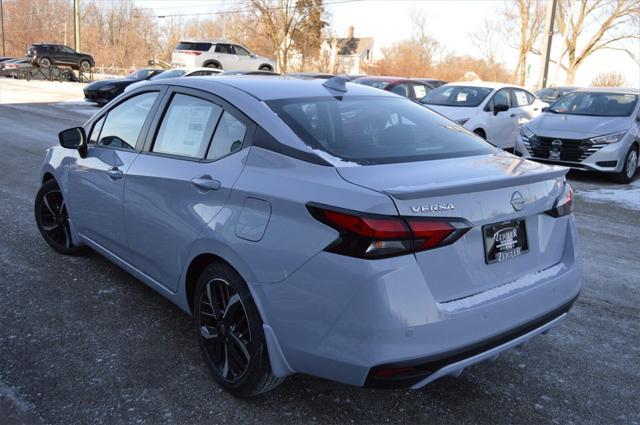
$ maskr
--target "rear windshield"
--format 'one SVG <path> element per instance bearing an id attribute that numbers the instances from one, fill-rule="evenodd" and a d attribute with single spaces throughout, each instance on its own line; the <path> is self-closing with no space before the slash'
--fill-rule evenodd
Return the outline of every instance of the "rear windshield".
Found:
<path id="1" fill-rule="evenodd" d="M 365 165 L 417 161 L 477 155 L 495 152 L 495 148 L 471 133 L 447 119 L 407 99 L 368 96 L 364 97 L 355 96 L 339 98 L 329 97 L 284 99 L 271 101 L 267 104 L 300 138 L 304 142 L 312 148 L 321 150 L 343 160 Z"/>
<path id="2" fill-rule="evenodd" d="M 212 45 L 212 43 L 200 42 L 188 42 L 182 41 L 176 46 L 175 50 L 180 50 L 205 51 L 209 51 Z"/>
<path id="3" fill-rule="evenodd" d="M 631 115 L 637 103 L 638 96 L 633 94 L 606 93 L 598 92 L 574 92 L 566 95 L 551 105 L 547 112 L 574 115 L 602 116 L 611 117 L 622 117 Z"/>
<path id="4" fill-rule="evenodd" d="M 186 72 L 185 70 L 179 69 L 173 69 L 171 70 L 165 71 L 159 74 L 152 77 L 151 76 L 151 80 L 157 80 L 171 78 L 179 77 L 183 76 Z"/>
<path id="5" fill-rule="evenodd" d="M 476 107 L 491 93 L 492 89 L 485 87 L 461 86 L 442 86 L 433 90 L 419 102 L 426 104 L 444 106 L 467 107 Z"/>

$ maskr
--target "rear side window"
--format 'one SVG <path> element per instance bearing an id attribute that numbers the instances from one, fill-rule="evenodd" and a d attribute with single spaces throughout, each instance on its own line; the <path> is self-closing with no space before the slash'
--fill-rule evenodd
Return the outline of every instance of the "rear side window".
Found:
<path id="1" fill-rule="evenodd" d="M 414 93 L 414 98 L 416 99 L 420 99 L 427 95 L 428 89 L 425 85 L 417 84 L 412 84 L 412 86 Z"/>
<path id="2" fill-rule="evenodd" d="M 99 137 L 92 134 L 91 138 L 96 140 L 95 145 L 123 149 L 134 149 L 142 128 L 153 105 L 158 95 L 158 92 L 147 92 L 128 99 L 115 107 L 109 111 L 105 119 L 100 132 Z"/>
<path id="3" fill-rule="evenodd" d="M 214 103 L 196 97 L 180 94 L 175 94 L 172 99 L 163 119 L 153 147 L 153 152 L 203 159 L 214 128 L 222 112 L 222 108 Z"/>
<path id="4" fill-rule="evenodd" d="M 420 161 L 482 154 L 494 152 L 494 147 L 443 117 L 407 99 L 383 97 L 359 96 L 350 96 L 341 98 L 328 97 L 312 98 L 284 99 L 268 102 L 269 107 L 310 147 L 324 151 L 340 159 L 364 165 L 400 162 Z"/>
<path id="5" fill-rule="evenodd" d="M 225 110 L 217 126 L 207 157 L 210 160 L 214 160 L 235 152 L 241 149 L 246 132 L 246 125 Z"/>
<path id="6" fill-rule="evenodd" d="M 203 51 L 208 51 L 211 49 L 212 43 L 200 42 L 188 42 L 182 41 L 176 46 L 175 50 L 182 50 Z"/>

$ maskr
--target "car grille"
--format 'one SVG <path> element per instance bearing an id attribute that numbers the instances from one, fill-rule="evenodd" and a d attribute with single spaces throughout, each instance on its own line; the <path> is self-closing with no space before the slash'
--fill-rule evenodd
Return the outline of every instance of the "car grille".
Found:
<path id="1" fill-rule="evenodd" d="M 566 139 L 543 137 L 536 136 L 528 140 L 523 140 L 525 146 L 530 156 L 537 158 L 573 162 L 581 162 L 600 149 L 606 144 L 596 144 L 587 139 L 576 140 L 574 139 Z"/>

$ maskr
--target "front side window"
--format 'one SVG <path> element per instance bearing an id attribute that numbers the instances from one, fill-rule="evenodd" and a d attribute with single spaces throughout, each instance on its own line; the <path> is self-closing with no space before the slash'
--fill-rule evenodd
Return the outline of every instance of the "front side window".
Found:
<path id="1" fill-rule="evenodd" d="M 517 107 L 522 107 L 530 105 L 533 101 L 533 97 L 524 90 L 514 89 L 512 92 L 512 105 L 510 106 Z"/>
<path id="2" fill-rule="evenodd" d="M 233 51 L 231 45 L 227 44 L 217 44 L 215 48 L 215 52 L 217 53 L 228 54 L 233 54 Z"/>
<path id="3" fill-rule="evenodd" d="M 425 85 L 417 84 L 413 84 L 412 87 L 413 87 L 414 95 L 413 97 L 416 99 L 422 99 L 427 94 L 428 90 L 426 86 Z"/>
<path id="4" fill-rule="evenodd" d="M 88 143 L 91 144 L 97 144 L 99 140 L 100 134 L 106 118 L 106 114 L 105 116 L 103 116 L 97 121 L 94 124 L 88 139 Z"/>
<path id="5" fill-rule="evenodd" d="M 158 92 L 148 92 L 130 98 L 116 106 L 108 112 L 99 135 L 94 143 L 98 146 L 110 147 L 122 149 L 134 149 L 142 128 L 153 105 L 158 95 Z"/>
<path id="6" fill-rule="evenodd" d="M 501 89 L 494 95 L 491 101 L 491 103 L 492 109 L 496 105 L 505 105 L 509 106 L 510 104 L 510 100 L 509 93 L 508 89 Z"/>
<path id="7" fill-rule="evenodd" d="M 207 155 L 207 159 L 214 160 L 240 150 L 247 130 L 246 125 L 225 110 L 216 128 L 214 136 L 209 151 Z"/>
<path id="8" fill-rule="evenodd" d="M 399 84 L 397 85 L 391 89 L 391 92 L 406 97 L 410 97 L 409 94 L 409 86 L 406 84 Z"/>
<path id="9" fill-rule="evenodd" d="M 386 97 L 358 96 L 352 96 L 339 99 L 331 97 L 281 99 L 268 102 L 269 107 L 297 134 L 302 141 L 314 149 L 319 149 L 343 160 L 365 165 L 399 162 L 406 162 L 484 154 L 494 152 L 495 148 L 443 117 L 407 99 Z"/>
<path id="10" fill-rule="evenodd" d="M 492 91 L 492 88 L 468 86 L 453 86 L 442 86 L 431 91 L 420 102 L 429 105 L 459 107 L 478 107 Z"/>
<path id="11" fill-rule="evenodd" d="M 172 99 L 163 119 L 152 150 L 154 152 L 203 159 L 214 128 L 222 111 L 221 107 L 211 102 L 192 96 L 181 94 L 175 94 Z"/>
<path id="12" fill-rule="evenodd" d="M 611 117 L 619 117 L 630 116 L 635 108 L 638 99 L 637 95 L 631 94 L 595 92 L 573 92 L 567 94 L 552 104 L 547 112 L 571 115 L 604 116 Z"/>

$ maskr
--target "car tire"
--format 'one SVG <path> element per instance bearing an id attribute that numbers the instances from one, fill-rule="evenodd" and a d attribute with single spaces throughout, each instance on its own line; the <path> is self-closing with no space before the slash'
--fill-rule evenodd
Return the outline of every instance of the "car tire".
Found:
<path id="1" fill-rule="evenodd" d="M 261 71 L 267 71 L 272 72 L 273 70 L 271 66 L 267 65 L 263 65 L 259 67 L 260 72 Z"/>
<path id="2" fill-rule="evenodd" d="M 625 157 L 623 167 L 621 171 L 612 175 L 612 179 L 617 182 L 625 184 L 631 182 L 636 174 L 638 166 L 638 156 L 639 158 L 638 146 L 632 145 L 629 149 Z"/>
<path id="3" fill-rule="evenodd" d="M 57 252 L 66 255 L 75 255 L 81 252 L 85 247 L 74 245 L 71 239 L 71 233 L 69 219 L 66 206 L 62 192 L 55 180 L 52 179 L 42 184 L 36 196 L 34 208 L 36 222 L 39 231 L 47 244 Z"/>
<path id="4" fill-rule="evenodd" d="M 209 264 L 201 274 L 198 280 L 193 301 L 194 323 L 200 349 L 205 361 L 209 367 L 215 380 L 224 389 L 236 397 L 248 397 L 269 391 L 281 383 L 285 378 L 277 378 L 272 374 L 266 342 L 262 326 L 263 322 L 247 286 L 241 276 L 228 264 L 220 261 Z"/>
<path id="5" fill-rule="evenodd" d="M 87 60 L 81 60 L 79 63 L 79 69 L 84 72 L 86 72 L 90 70 L 91 68 L 91 63 Z"/>
<path id="6" fill-rule="evenodd" d="M 38 66 L 41 68 L 47 69 L 49 68 L 53 65 L 53 61 L 48 57 L 43 57 L 39 59 L 38 60 Z"/>
<path id="7" fill-rule="evenodd" d="M 217 62 L 208 62 L 210 63 L 206 63 L 204 66 L 208 68 L 218 69 L 222 69 L 222 66 Z"/>

